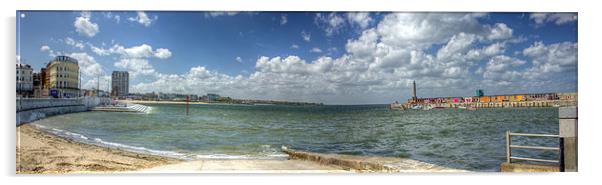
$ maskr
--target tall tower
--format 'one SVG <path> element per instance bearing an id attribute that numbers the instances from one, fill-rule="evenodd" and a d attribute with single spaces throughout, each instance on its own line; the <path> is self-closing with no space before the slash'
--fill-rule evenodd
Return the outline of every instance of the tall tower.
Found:
<path id="1" fill-rule="evenodd" d="M 112 76 L 112 80 L 111 85 L 112 83 L 112 88 L 111 92 L 112 96 L 115 96 L 120 98 L 128 96 L 129 92 L 129 73 L 126 71 L 113 71 Z"/>
<path id="2" fill-rule="evenodd" d="M 412 98 L 415 102 L 417 100 L 416 89 L 416 84 L 414 79 L 413 84 L 413 94 Z"/>

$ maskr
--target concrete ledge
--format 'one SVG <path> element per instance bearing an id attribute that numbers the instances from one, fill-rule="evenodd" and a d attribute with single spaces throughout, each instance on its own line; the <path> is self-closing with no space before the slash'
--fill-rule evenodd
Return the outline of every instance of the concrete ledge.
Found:
<path id="1" fill-rule="evenodd" d="M 578 115 L 578 110 L 577 106 L 570 106 L 568 107 L 560 107 L 559 110 L 559 118 L 562 119 L 577 119 Z"/>
<path id="2" fill-rule="evenodd" d="M 360 172 L 468 172 L 465 170 L 457 169 L 445 167 L 423 162 L 405 158 L 385 157 L 357 156 L 352 155 L 330 154 L 326 154 L 298 151 L 282 147 L 283 152 L 287 153 L 291 159 L 296 159 L 314 161 L 324 165 L 335 165 L 347 170 L 354 170 Z"/>
<path id="3" fill-rule="evenodd" d="M 505 162 L 507 163 L 502 163 L 501 168 L 501 172 L 560 172 L 559 166 L 555 165 L 545 165 L 527 164 L 513 163 L 509 163 Z"/>
<path id="4" fill-rule="evenodd" d="M 32 110 L 17 112 L 16 115 L 16 125 L 18 126 L 22 124 L 31 122 L 51 116 L 64 114 L 71 113 L 87 111 L 88 110 L 86 106 L 82 105 L 78 105 L 74 106 L 70 106 L 54 107 L 43 108 Z"/>

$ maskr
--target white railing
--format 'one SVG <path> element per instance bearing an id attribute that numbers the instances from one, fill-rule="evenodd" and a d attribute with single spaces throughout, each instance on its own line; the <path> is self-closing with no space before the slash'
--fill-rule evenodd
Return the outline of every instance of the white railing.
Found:
<path id="1" fill-rule="evenodd" d="M 514 133 L 507 131 L 506 134 L 506 153 L 507 163 L 512 163 L 512 160 L 533 161 L 538 162 L 554 163 L 560 165 L 562 162 L 562 148 L 559 146 L 562 146 L 562 140 L 560 145 L 557 147 L 533 146 L 516 145 L 512 144 L 512 136 L 538 137 L 543 137 L 560 138 L 560 135 L 544 134 L 519 133 Z M 559 154 L 559 159 L 540 159 L 536 158 L 522 157 L 512 156 L 512 148 L 521 149 L 540 150 L 557 151 Z"/>

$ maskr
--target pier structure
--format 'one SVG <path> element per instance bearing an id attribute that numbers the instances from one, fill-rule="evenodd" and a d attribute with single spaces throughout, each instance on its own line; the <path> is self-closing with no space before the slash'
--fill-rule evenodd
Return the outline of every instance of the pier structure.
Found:
<path id="1" fill-rule="evenodd" d="M 577 106 L 578 95 L 577 92 L 560 93 L 556 92 L 548 93 L 535 93 L 515 94 L 493 95 L 484 95 L 483 91 L 479 89 L 475 96 L 463 97 L 445 97 L 423 98 L 418 98 L 416 90 L 416 82 L 413 80 L 412 97 L 405 103 L 394 103 L 389 106 L 392 109 L 398 109 L 403 110 L 418 106 L 422 107 L 439 108 L 456 108 L 461 107 L 484 108 L 498 108 L 521 107 L 556 107 Z"/>

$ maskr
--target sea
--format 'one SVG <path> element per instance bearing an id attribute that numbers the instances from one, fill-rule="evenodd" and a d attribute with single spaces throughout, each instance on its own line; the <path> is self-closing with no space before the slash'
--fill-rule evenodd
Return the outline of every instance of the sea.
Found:
<path id="1" fill-rule="evenodd" d="M 55 116 L 34 122 L 35 126 L 61 136 L 70 138 L 80 142 L 132 151 L 179 158 L 187 160 L 210 159 L 286 159 L 287 155 L 281 151 L 282 145 L 292 149 L 321 153 L 408 158 L 442 166 L 473 171 L 499 171 L 500 164 L 506 161 L 505 131 L 531 133 L 558 134 L 558 108 L 495 108 L 474 110 L 456 109 L 409 110 L 402 111 L 388 109 L 386 105 L 314 105 L 300 106 L 278 105 L 191 105 L 187 115 L 185 105 L 177 104 L 146 104 L 153 109 L 148 113 L 103 112 L 84 112 Z M 518 137 L 511 142 L 522 145 L 558 147 L 558 138 L 540 138 Z M 538 151 L 514 149 L 513 156 L 549 159 L 558 159 L 558 153 L 554 151 Z"/>

